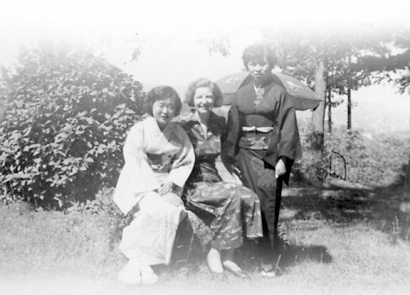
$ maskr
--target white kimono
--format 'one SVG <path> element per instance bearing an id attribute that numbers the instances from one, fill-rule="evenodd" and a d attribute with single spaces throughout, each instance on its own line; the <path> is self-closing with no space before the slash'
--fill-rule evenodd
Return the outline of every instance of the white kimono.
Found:
<path id="1" fill-rule="evenodd" d="M 130 260 L 134 259 L 149 265 L 160 264 L 168 264 L 170 260 L 177 227 L 184 211 L 180 198 L 174 194 L 166 196 L 161 196 L 156 192 L 160 187 L 161 182 L 170 181 L 182 188 L 189 176 L 195 161 L 193 148 L 184 130 L 177 124 L 171 123 L 161 132 L 154 118 L 149 117 L 133 126 L 127 137 L 124 147 L 125 164 L 121 172 L 114 195 L 114 201 L 125 215 L 136 206 L 137 211 L 131 224 L 125 228 L 120 245 L 120 249 Z"/>

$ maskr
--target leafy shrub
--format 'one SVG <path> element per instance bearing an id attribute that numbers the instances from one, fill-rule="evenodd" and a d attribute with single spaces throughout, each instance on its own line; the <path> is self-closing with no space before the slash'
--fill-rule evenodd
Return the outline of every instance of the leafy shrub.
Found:
<path id="1" fill-rule="evenodd" d="M 325 180 L 327 174 L 326 172 L 328 168 L 328 159 L 326 153 L 322 153 L 318 147 L 321 143 L 317 141 L 318 137 L 312 134 L 313 126 L 309 123 L 304 124 L 299 124 L 300 137 L 303 151 L 303 155 L 301 159 L 296 160 L 293 166 L 292 171 L 292 179 L 300 184 L 299 185 L 305 184 L 312 185 L 310 184 L 319 185 Z"/>
<path id="2" fill-rule="evenodd" d="M 318 154 L 310 149 L 309 138 L 308 134 L 302 138 L 302 144 L 304 148 L 304 154 L 302 159 L 295 163 L 294 173 L 297 179 L 318 184 L 336 170 L 339 177 L 343 177 L 344 168 L 342 158 L 331 151 L 335 151 L 345 159 L 346 165 L 346 180 L 352 183 L 368 186 L 386 186 L 403 182 L 404 174 L 404 168 L 410 157 L 410 139 L 380 134 L 375 138 L 372 139 L 365 137 L 361 131 L 347 131 L 344 129 L 334 129 L 332 133 L 325 133 L 325 144 L 323 153 Z"/>
<path id="3" fill-rule="evenodd" d="M 13 71 L 3 71 L 7 74 L 4 82 L 6 97 L 4 117 L 0 126 L 0 182 L 3 187 L 3 194 L 11 195 L 15 198 L 33 202 L 37 205 L 62 205 L 68 200 L 79 200 L 92 199 L 100 186 L 113 185 L 118 176 L 118 171 L 123 164 L 122 145 L 128 130 L 142 114 L 142 88 L 140 83 L 133 80 L 131 76 L 107 62 L 104 58 L 95 56 L 90 50 L 44 43 L 31 50 L 23 48 L 18 59 L 19 63 Z"/>
<path id="4" fill-rule="evenodd" d="M 366 137 L 359 131 L 344 131 L 340 130 L 328 135 L 327 145 L 328 149 L 334 149 L 340 151 L 346 158 L 348 173 L 348 181 L 370 186 L 385 186 L 402 182 L 403 178 L 403 167 L 407 162 L 410 156 L 410 139 L 403 139 L 389 135 L 378 134 L 376 138 L 371 139 Z"/>

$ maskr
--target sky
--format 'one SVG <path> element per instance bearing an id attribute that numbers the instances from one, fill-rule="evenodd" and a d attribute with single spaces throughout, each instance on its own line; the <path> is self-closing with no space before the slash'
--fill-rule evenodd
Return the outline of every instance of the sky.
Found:
<path id="1" fill-rule="evenodd" d="M 204 1 L 188 0 L 160 1 L 156 0 L 119 0 L 115 1 L 75 0 L 68 1 L 50 0 L 13 0 L 2 3 L 0 11 L 0 65 L 12 67 L 21 45 L 34 46 L 42 39 L 84 44 L 93 48 L 98 53 L 102 53 L 111 62 L 131 74 L 147 88 L 161 84 L 174 86 L 181 95 L 190 81 L 200 77 L 216 80 L 228 74 L 242 70 L 241 54 L 244 47 L 261 38 L 260 29 L 272 28 L 290 33 L 308 30 L 327 30 L 332 33 L 344 32 L 358 28 L 369 28 L 373 30 L 381 30 L 385 27 L 401 24 L 410 25 L 410 2 L 401 0 L 391 0 L 387 2 L 364 0 L 347 0 L 341 1 L 309 0 L 278 1 L 270 0 L 235 1 L 209 0 Z M 391 85 L 371 91 L 363 89 L 359 97 L 364 101 L 368 99 L 385 101 L 386 91 L 398 101 L 403 101 L 405 107 L 399 110 L 407 110 L 409 119 L 410 108 L 403 96 L 397 95 Z M 216 54 L 210 55 L 204 41 L 214 38 L 230 37 L 230 55 L 226 57 Z M 137 47 L 142 49 L 137 61 L 130 61 L 132 52 Z"/>

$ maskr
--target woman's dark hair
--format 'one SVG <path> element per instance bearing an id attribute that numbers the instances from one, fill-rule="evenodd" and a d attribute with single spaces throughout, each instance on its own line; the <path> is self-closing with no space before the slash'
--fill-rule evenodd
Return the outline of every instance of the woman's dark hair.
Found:
<path id="1" fill-rule="evenodd" d="M 222 105 L 223 97 L 222 93 L 220 89 L 217 85 L 217 84 L 205 78 L 200 78 L 196 80 L 195 80 L 189 84 L 187 92 L 186 91 L 185 101 L 189 106 L 193 107 L 194 105 L 194 98 L 196 90 L 197 89 L 201 87 L 206 87 L 210 88 L 213 96 L 214 103 L 214 107 L 219 107 Z"/>
<path id="2" fill-rule="evenodd" d="M 179 115 L 182 107 L 182 103 L 180 98 L 177 93 L 172 87 L 168 86 L 159 86 L 150 90 L 145 97 L 144 101 L 146 110 L 147 113 L 152 116 L 153 115 L 152 111 L 153 105 L 156 101 L 161 100 L 170 99 L 174 102 L 175 106 L 175 116 Z"/>
<path id="3" fill-rule="evenodd" d="M 246 69 L 248 69 L 248 64 L 251 59 L 262 60 L 266 57 L 266 61 L 267 60 L 270 67 L 274 66 L 276 62 L 276 56 L 274 52 L 270 47 L 265 44 L 256 44 L 249 46 L 244 49 L 242 57 L 243 63 Z"/>

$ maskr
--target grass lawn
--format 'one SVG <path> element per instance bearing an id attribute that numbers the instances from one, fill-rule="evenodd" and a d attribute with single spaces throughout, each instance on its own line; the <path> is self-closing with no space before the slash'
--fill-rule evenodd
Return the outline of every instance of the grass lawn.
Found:
<path id="1" fill-rule="evenodd" d="M 126 261 L 116 248 L 109 245 L 109 228 L 106 215 L 76 212 L 69 213 L 41 211 L 35 213 L 22 204 L 0 205 L 0 294 L 183 294 L 410 294 L 410 247 L 409 238 L 410 220 L 409 213 L 401 210 L 403 202 L 408 202 L 408 198 L 399 191 L 384 190 L 374 191 L 330 188 L 326 190 L 303 189 L 285 191 L 282 219 L 290 244 L 282 254 L 278 265 L 283 275 L 270 279 L 260 277 L 248 246 L 238 255 L 238 259 L 252 276 L 252 280 L 241 280 L 228 274 L 217 277 L 211 275 L 205 266 L 201 264 L 197 272 L 188 274 L 187 268 L 160 269 L 160 282 L 154 286 L 126 286 L 116 280 L 117 272 Z"/>

